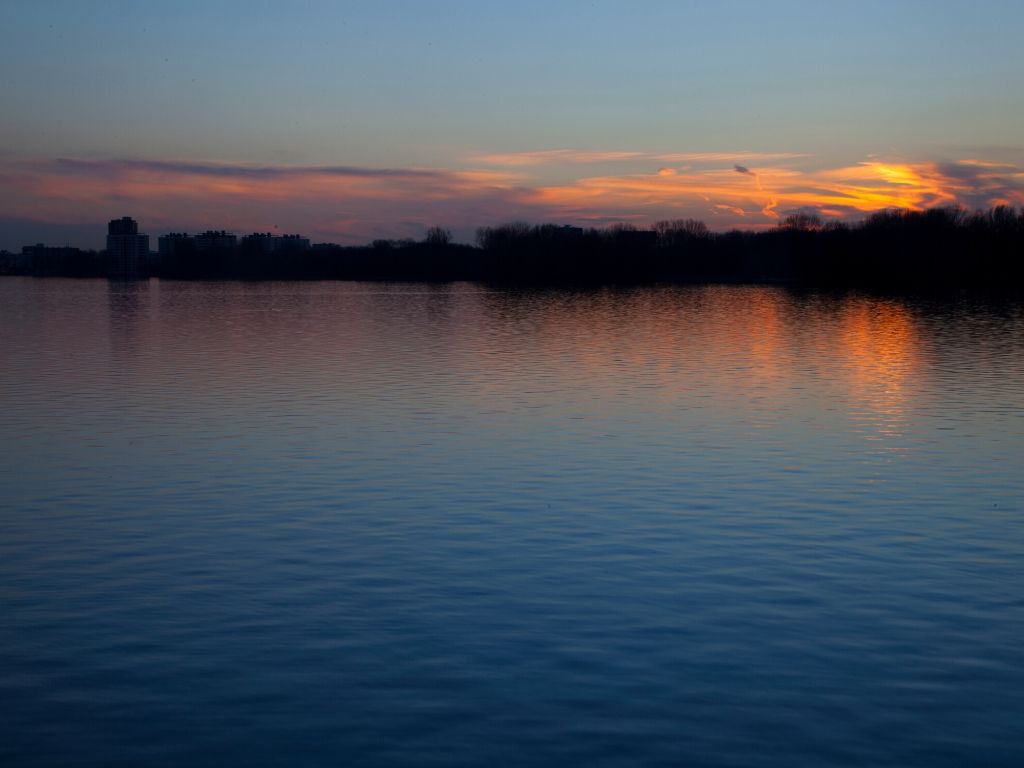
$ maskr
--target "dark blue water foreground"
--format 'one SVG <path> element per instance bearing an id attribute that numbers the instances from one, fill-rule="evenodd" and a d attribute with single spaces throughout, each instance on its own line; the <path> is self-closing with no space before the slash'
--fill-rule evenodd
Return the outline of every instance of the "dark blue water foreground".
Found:
<path id="1" fill-rule="evenodd" d="M 0 763 L 6 766 L 361 765 L 744 766 L 1020 766 L 1024 761 L 1024 314 L 1020 306 L 803 296 L 763 287 L 641 289 L 615 292 L 496 293 L 474 285 L 140 283 L 6 278 L 0 281 Z"/>

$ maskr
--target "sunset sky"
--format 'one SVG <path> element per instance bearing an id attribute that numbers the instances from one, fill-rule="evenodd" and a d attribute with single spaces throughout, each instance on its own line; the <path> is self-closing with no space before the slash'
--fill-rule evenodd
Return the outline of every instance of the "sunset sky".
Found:
<path id="1" fill-rule="evenodd" d="M 297 231 L 317 241 L 359 243 L 380 237 L 420 237 L 432 223 L 450 227 L 460 240 L 471 241 L 476 226 L 520 219 L 596 225 L 686 217 L 703 218 L 712 229 L 771 227 L 785 214 L 805 208 L 849 220 L 892 206 L 1024 204 L 1024 2 L 772 2 L 445 2 L 139 2 L 4 0 L 0 7 L 0 248 L 15 250 L 32 241 L 100 247 L 107 219 L 131 214 L 153 236 L 173 230 Z"/>

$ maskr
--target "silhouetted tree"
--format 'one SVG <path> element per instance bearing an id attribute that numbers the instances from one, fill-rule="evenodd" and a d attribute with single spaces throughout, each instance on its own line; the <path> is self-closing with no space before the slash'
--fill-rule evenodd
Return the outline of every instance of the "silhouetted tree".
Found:
<path id="1" fill-rule="evenodd" d="M 783 281 L 806 286 L 902 291 L 977 289 L 987 291 L 1024 293 L 1024 211 L 1003 204 L 986 211 L 967 212 L 960 207 L 877 212 L 859 223 L 826 222 L 811 211 L 796 211 L 771 230 L 710 233 L 704 223 L 693 219 L 662 220 L 647 230 L 628 223 L 596 229 L 550 224 L 511 223 L 477 229 L 477 247 L 453 244 L 448 230 L 432 226 L 424 240 L 375 240 L 372 245 L 353 247 L 319 244 L 309 248 L 263 249 L 256 240 L 244 240 L 238 247 L 198 251 L 191 239 L 185 239 L 148 265 L 146 274 L 183 279 L 251 279 L 476 280 L 525 284 L 625 284 L 655 281 L 694 282 Z M 101 254 L 68 249 L 27 246 L 19 256 L 0 253 L 0 273 L 83 276 L 105 274 Z"/>
<path id="2" fill-rule="evenodd" d="M 673 244 L 681 238 L 698 238 L 707 237 L 709 233 L 707 225 L 702 221 L 694 219 L 677 219 L 659 221 L 654 224 L 654 230 L 662 244 Z"/>
<path id="3" fill-rule="evenodd" d="M 609 225 L 603 232 L 607 235 L 613 237 L 622 233 L 629 233 L 638 231 L 638 227 L 631 223 L 626 223 L 620 222 Z"/>
<path id="4" fill-rule="evenodd" d="M 440 226 L 432 226 L 427 231 L 425 238 L 425 242 L 431 245 L 440 246 L 446 245 L 450 242 L 452 237 L 450 231 Z"/>
<path id="5" fill-rule="evenodd" d="M 793 231 L 812 232 L 820 231 L 823 226 L 822 218 L 817 214 L 805 212 L 798 212 L 786 216 L 780 224 L 780 228 Z"/>

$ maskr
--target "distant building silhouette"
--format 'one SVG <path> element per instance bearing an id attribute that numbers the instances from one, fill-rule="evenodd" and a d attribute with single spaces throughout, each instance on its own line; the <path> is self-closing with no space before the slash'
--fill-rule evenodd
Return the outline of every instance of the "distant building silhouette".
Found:
<path id="1" fill-rule="evenodd" d="M 28 274 L 39 276 L 90 274 L 90 269 L 95 268 L 92 262 L 95 254 L 81 249 L 68 246 L 60 247 L 53 247 L 40 244 L 22 246 L 21 256 L 16 263 Z"/>
<path id="2" fill-rule="evenodd" d="M 198 234 L 172 233 L 159 237 L 159 258 L 150 258 L 147 238 L 129 216 L 109 222 L 106 252 L 28 245 L 17 255 L 0 252 L 0 274 L 48 275 L 72 277 L 147 276 L 176 279 L 304 279 L 474 281 L 513 284 L 586 285 L 658 282 L 756 282 L 789 283 L 806 287 L 882 289 L 888 291 L 943 291 L 972 289 L 1018 295 L 1024 293 L 1024 211 L 1009 205 L 970 213 L 960 207 L 880 211 L 855 224 L 823 219 L 813 210 L 786 211 L 777 226 L 763 231 L 736 230 L 713 234 L 701 220 L 677 219 L 656 222 L 652 230 L 622 222 L 602 229 L 566 225 L 514 222 L 477 229 L 477 247 L 452 243 L 447 230 L 433 226 L 424 240 L 378 240 L 367 246 L 313 245 L 304 236 L 255 233 L 240 239 L 224 230 Z"/>
<path id="3" fill-rule="evenodd" d="M 275 235 L 271 233 L 254 233 L 242 238 L 242 247 L 265 253 L 272 253 L 282 251 L 302 251 L 309 250 L 311 246 L 309 239 L 296 234 Z"/>
<path id="4" fill-rule="evenodd" d="M 177 254 L 186 247 L 194 247 L 194 240 L 186 233 L 169 233 L 158 238 L 158 252 L 161 257 Z"/>
<path id="5" fill-rule="evenodd" d="M 196 251 L 227 250 L 234 249 L 237 245 L 237 236 L 222 230 L 218 231 L 209 230 L 193 237 Z"/>
<path id="6" fill-rule="evenodd" d="M 144 234 L 139 234 L 137 221 L 129 217 L 109 221 L 106 245 L 109 275 L 113 277 L 130 278 L 138 277 L 140 273 L 140 263 L 149 257 L 149 236 Z"/>
<path id="7" fill-rule="evenodd" d="M 120 219 L 111 220 L 108 224 L 108 235 L 118 236 L 125 235 L 138 235 L 138 226 L 136 221 L 129 217 L 123 217 Z"/>
<path id="8" fill-rule="evenodd" d="M 24 273 L 28 258 L 21 254 L 12 253 L 5 250 L 0 250 L 0 274 L 20 274 Z"/>

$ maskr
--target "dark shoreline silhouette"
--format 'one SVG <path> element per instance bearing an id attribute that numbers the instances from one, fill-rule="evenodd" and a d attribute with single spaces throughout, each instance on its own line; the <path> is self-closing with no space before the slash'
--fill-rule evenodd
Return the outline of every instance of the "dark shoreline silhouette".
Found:
<path id="1" fill-rule="evenodd" d="M 973 290 L 1020 294 L 1024 281 L 1024 212 L 1004 206 L 970 214 L 960 208 L 880 212 L 857 224 L 825 223 L 812 214 L 793 214 L 772 231 L 711 233 L 702 222 L 691 220 L 662 221 L 649 231 L 622 224 L 599 230 L 547 224 L 514 223 L 478 229 L 476 246 L 453 244 L 447 230 L 433 226 L 422 241 L 379 240 L 365 246 L 315 245 L 311 247 L 284 247 L 270 252 L 245 239 L 237 246 L 197 250 L 187 239 L 171 251 L 140 260 L 136 277 L 231 280 L 371 280 L 444 282 L 459 281 L 538 285 L 622 285 L 658 282 L 691 283 L 733 282 L 793 284 L 835 289 L 860 288 L 892 291 Z M 105 252 L 26 246 L 21 256 L 0 255 L 0 274 L 79 277 L 97 277 L 112 274 Z"/>

